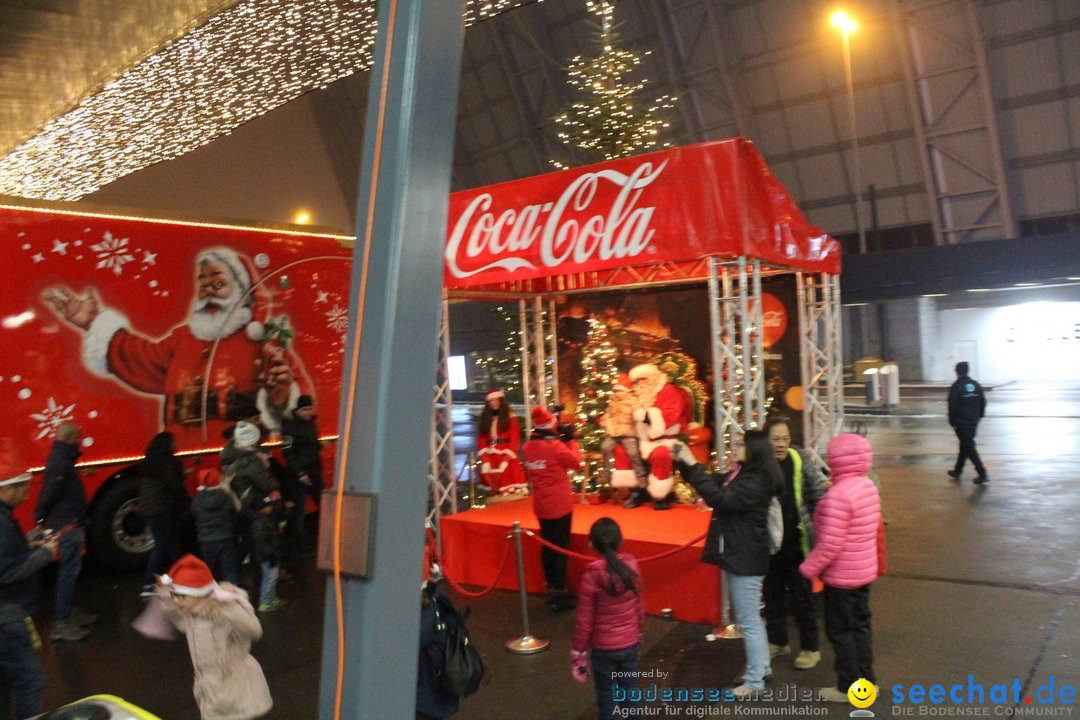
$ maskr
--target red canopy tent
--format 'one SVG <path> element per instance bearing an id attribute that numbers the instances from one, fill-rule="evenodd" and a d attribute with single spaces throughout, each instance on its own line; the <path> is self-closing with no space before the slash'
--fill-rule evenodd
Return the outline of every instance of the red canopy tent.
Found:
<path id="1" fill-rule="evenodd" d="M 765 388 L 763 373 L 761 278 L 766 275 L 795 274 L 797 286 L 804 443 L 815 455 L 842 426 L 842 384 L 839 274 L 840 244 L 808 222 L 749 140 L 735 138 L 666 150 L 455 193 L 451 196 L 444 260 L 444 307 L 431 453 L 432 526 L 437 529 L 442 511 L 456 512 L 450 389 L 446 361 L 450 351 L 446 303 L 452 300 L 518 300 L 526 423 L 530 422 L 532 405 L 547 405 L 558 387 L 555 297 L 571 294 L 704 283 L 708 285 L 713 368 L 714 441 L 718 457 L 726 456 L 729 441 L 764 420 Z"/>
<path id="2" fill-rule="evenodd" d="M 553 390 L 558 387 L 554 297 L 568 294 L 691 283 L 709 284 L 713 366 L 724 371 L 714 373 L 714 434 L 718 456 L 726 453 L 725 441 L 761 421 L 765 399 L 761 362 L 761 276 L 795 273 L 798 291 L 801 375 L 804 399 L 804 443 L 815 454 L 842 425 L 842 376 L 840 338 L 840 244 L 807 221 L 751 142 L 741 137 L 666 150 L 454 193 L 451 197 L 444 263 L 446 299 L 518 300 L 519 310 L 526 423 L 534 404 L 547 404 Z M 433 516 L 448 502 L 454 511 L 451 400 L 445 358 L 449 353 L 449 330 L 444 307 L 436 407 L 446 417 L 436 418 L 432 449 L 432 482 L 437 494 Z"/>
<path id="3" fill-rule="evenodd" d="M 444 273 L 445 286 L 455 297 L 499 291 L 514 294 L 548 294 L 640 284 L 645 277 L 651 282 L 707 278 L 702 261 L 712 258 L 751 258 L 791 271 L 839 274 L 840 245 L 806 220 L 749 140 L 737 138 L 677 148 L 460 192 L 451 195 Z"/>

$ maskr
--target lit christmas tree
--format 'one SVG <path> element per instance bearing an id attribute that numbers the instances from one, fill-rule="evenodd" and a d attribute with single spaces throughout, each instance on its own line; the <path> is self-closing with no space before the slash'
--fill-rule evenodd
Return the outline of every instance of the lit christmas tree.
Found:
<path id="1" fill-rule="evenodd" d="M 584 452 L 599 451 L 605 433 L 600 426 L 600 420 L 606 410 L 612 396 L 612 387 L 619 374 L 616 365 L 619 353 L 610 338 L 607 326 L 600 321 L 590 317 L 587 340 L 582 353 L 582 377 L 577 406 L 577 411 L 581 422 L 579 443 Z"/>
<path id="2" fill-rule="evenodd" d="M 576 102 L 554 119 L 559 139 L 581 150 L 587 162 L 595 162 L 628 156 L 657 146 L 660 131 L 668 126 L 661 113 L 673 107 L 674 97 L 665 95 L 660 97 L 649 107 L 634 106 L 633 97 L 645 87 L 646 81 L 633 82 L 625 79 L 641 62 L 641 56 L 615 47 L 618 37 L 613 27 L 614 0 L 586 0 L 587 9 L 601 19 L 596 43 L 601 51 L 594 57 L 577 56 L 572 60 L 568 72 L 570 85 L 588 99 Z M 552 160 L 553 165 L 564 170 L 568 166 L 557 160 Z"/>
<path id="3" fill-rule="evenodd" d="M 521 388 L 521 361 L 518 323 L 508 310 L 503 305 L 496 305 L 492 311 L 497 319 L 497 324 L 504 334 L 503 346 L 499 351 L 477 360 L 477 364 L 488 373 L 490 383 L 501 388 L 507 395 L 508 401 L 510 397 L 520 398 Z"/>

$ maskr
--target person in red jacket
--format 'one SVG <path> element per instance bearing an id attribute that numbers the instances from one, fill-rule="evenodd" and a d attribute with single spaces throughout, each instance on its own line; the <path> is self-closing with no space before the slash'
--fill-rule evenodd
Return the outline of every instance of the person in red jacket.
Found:
<path id="1" fill-rule="evenodd" d="M 481 464 L 480 473 L 482 481 L 492 492 L 504 494 L 528 492 L 518 454 L 521 443 L 521 435 L 518 420 L 513 414 L 502 390 L 493 388 L 485 394 L 485 405 L 478 422 L 478 453 Z"/>
<path id="2" fill-rule="evenodd" d="M 531 488 L 535 513 L 539 521 L 541 538 L 561 548 L 568 548 L 570 543 L 573 502 L 568 473 L 582 467 L 582 458 L 577 441 L 572 439 L 568 443 L 556 437 L 557 421 L 553 414 L 540 405 L 532 409 L 533 430 L 523 449 L 525 474 Z M 572 609 L 577 606 L 577 601 L 566 589 L 567 556 L 563 553 L 544 547 L 541 553 L 541 560 L 548 591 L 549 607 L 555 612 Z"/>
<path id="3" fill-rule="evenodd" d="M 617 704 L 624 710 L 633 714 L 641 712 L 640 695 L 636 701 L 627 699 L 630 691 L 638 689 L 636 677 L 645 616 L 642 579 L 636 558 L 619 549 L 622 543 L 621 528 L 612 518 L 602 517 L 593 524 L 589 532 L 590 546 L 602 556 L 587 566 L 579 588 L 579 602 L 572 638 L 572 676 L 581 683 L 586 680 L 588 671 L 585 659 L 586 650 L 591 648 L 594 681 L 600 719 L 613 718 Z M 617 696 L 614 691 L 616 685 L 619 689 Z"/>
<path id="4" fill-rule="evenodd" d="M 880 500 L 877 488 L 868 476 L 873 460 L 872 447 L 866 439 L 857 434 L 841 434 L 828 443 L 828 461 L 832 471 L 832 485 L 819 502 L 814 515 L 817 543 L 798 569 L 807 580 L 821 579 L 825 583 L 824 602 L 825 630 L 836 654 L 835 668 L 838 679 L 837 687 L 825 689 L 826 699 L 835 702 L 848 702 L 847 692 L 852 683 L 862 678 L 877 685 L 873 664 L 871 614 L 869 602 L 870 585 L 878 576 L 878 530 L 880 519 Z"/>

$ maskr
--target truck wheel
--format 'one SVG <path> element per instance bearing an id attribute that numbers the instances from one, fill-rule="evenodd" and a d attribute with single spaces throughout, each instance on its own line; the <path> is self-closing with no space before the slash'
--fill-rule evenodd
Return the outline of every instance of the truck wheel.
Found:
<path id="1" fill-rule="evenodd" d="M 128 571 L 144 567 L 153 546 L 153 538 L 148 525 L 138 511 L 139 499 L 139 477 L 134 474 L 113 477 L 95 499 L 89 534 L 90 554 L 97 563 L 109 570 L 116 572 Z"/>

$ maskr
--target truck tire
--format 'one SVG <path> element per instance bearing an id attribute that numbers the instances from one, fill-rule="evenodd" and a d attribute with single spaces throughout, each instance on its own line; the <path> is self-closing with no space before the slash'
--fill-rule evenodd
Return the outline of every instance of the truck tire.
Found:
<path id="1" fill-rule="evenodd" d="M 109 480 L 96 497 L 93 505 L 88 536 L 89 551 L 92 559 L 101 566 L 113 572 L 125 572 L 144 567 L 153 547 L 153 538 L 148 525 L 138 511 L 139 495 L 139 476 L 135 473 L 121 473 Z"/>

